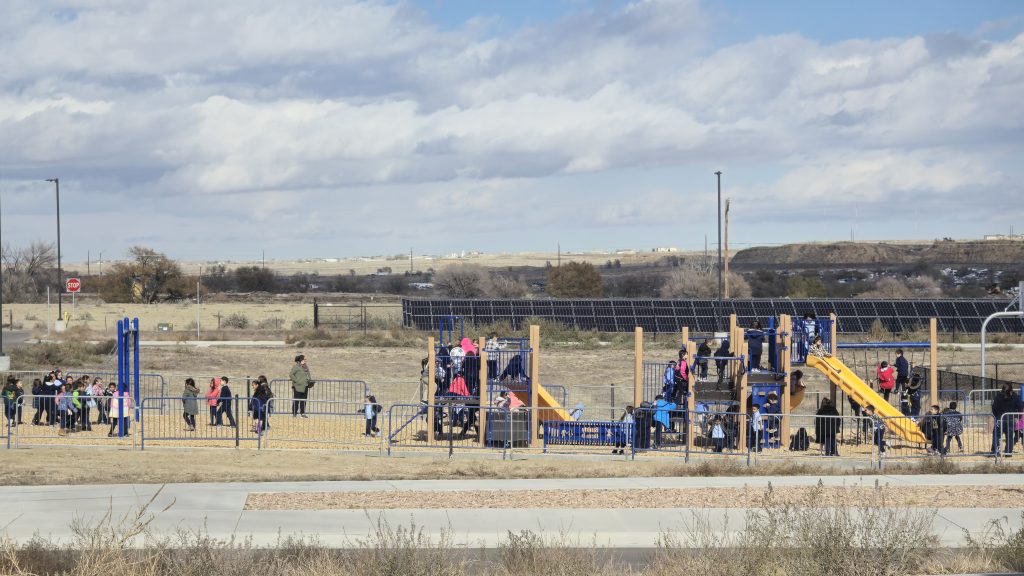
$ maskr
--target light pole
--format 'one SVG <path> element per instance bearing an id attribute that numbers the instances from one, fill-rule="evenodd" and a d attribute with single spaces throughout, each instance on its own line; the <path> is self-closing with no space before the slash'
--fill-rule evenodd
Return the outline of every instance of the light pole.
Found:
<path id="1" fill-rule="evenodd" d="M 721 196 L 721 171 L 716 171 L 715 174 L 717 177 L 718 221 L 718 257 L 717 261 L 718 275 L 718 300 L 720 304 L 723 297 L 722 255 L 722 219 Z"/>
<path id="2" fill-rule="evenodd" d="M 62 295 L 64 288 L 64 282 L 61 261 L 61 238 L 60 213 L 59 178 L 46 179 L 46 181 L 55 183 L 56 199 L 57 242 L 58 285 L 58 317 L 63 320 L 62 309 Z"/>
<path id="3" fill-rule="evenodd" d="M 3 272 L 2 249 L 0 247 L 0 357 L 4 357 L 3 346 L 3 332 L 2 328 L 3 306 Z M 2 209 L 0 209 L 0 246 L 2 246 Z M 12 323 L 11 329 L 13 329 L 13 321 Z"/>

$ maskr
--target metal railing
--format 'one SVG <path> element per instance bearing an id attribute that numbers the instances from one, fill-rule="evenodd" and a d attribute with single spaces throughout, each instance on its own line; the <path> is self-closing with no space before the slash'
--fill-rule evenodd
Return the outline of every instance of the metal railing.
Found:
<path id="1" fill-rule="evenodd" d="M 903 416 L 879 419 L 884 423 L 883 445 L 877 447 L 882 456 L 880 461 L 888 461 L 925 458 L 933 456 L 952 458 L 975 457 L 989 454 L 991 450 L 992 431 L 994 426 L 994 417 L 990 414 L 960 413 L 947 412 L 936 414 L 926 413 L 917 418 Z"/>
<path id="2" fill-rule="evenodd" d="M 505 414 L 510 411 L 492 407 L 481 407 L 472 402 L 471 398 L 451 399 L 430 405 L 425 403 L 413 404 L 394 404 L 387 409 L 387 451 L 389 455 L 395 450 L 406 448 L 415 449 L 446 449 L 451 456 L 456 450 L 479 450 L 497 446 L 504 449 L 506 444 L 515 444 L 514 440 L 509 437 L 513 430 L 509 422 L 519 422 L 519 418 Z M 512 413 L 525 415 L 525 425 L 529 427 L 529 416 L 526 410 L 516 410 Z M 486 417 L 485 425 L 481 426 L 481 411 Z"/>
<path id="3" fill-rule="evenodd" d="M 167 395 L 166 385 L 166 381 L 163 375 L 152 373 L 141 373 L 139 376 L 139 388 L 140 398 L 145 397 L 163 397 Z M 118 373 L 114 372 L 98 372 L 83 370 L 77 371 L 70 371 L 65 374 L 66 378 L 71 378 L 83 375 L 87 375 L 91 378 L 99 377 L 107 383 L 118 383 Z M 164 406 L 154 403 L 146 408 L 153 410 L 163 410 Z M 131 395 L 135 391 L 129 391 Z"/>
<path id="4" fill-rule="evenodd" d="M 229 398 L 221 398 L 216 407 L 209 407 L 206 413 L 201 409 L 206 405 L 202 398 L 176 397 L 143 398 L 141 404 L 140 435 L 140 448 L 144 450 L 148 442 L 150 446 L 184 443 L 192 447 L 216 447 L 229 446 L 240 447 L 243 442 L 252 442 L 260 449 L 263 435 L 260 414 L 262 407 L 258 399 L 236 396 Z M 151 410 L 147 413 L 146 406 L 152 403 L 166 403 L 167 413 L 158 414 Z M 191 401 L 197 401 L 197 413 L 190 415 L 187 411 Z M 177 404 L 179 411 L 172 409 Z"/>
<path id="5" fill-rule="evenodd" d="M 991 451 L 997 457 L 997 462 L 1006 457 L 1012 455 L 1018 442 L 1024 445 L 1024 412 L 1010 412 L 1003 414 L 999 421 L 999 427 L 993 429 L 991 441 Z"/>
<path id="6" fill-rule="evenodd" d="M 381 430 L 384 426 L 385 412 L 375 413 L 371 407 L 371 417 L 366 419 L 366 404 L 362 402 L 345 402 L 326 400 L 306 400 L 308 418 L 289 415 L 292 403 L 291 399 L 272 398 L 268 403 L 266 416 L 264 420 L 264 436 L 261 447 L 278 449 L 291 448 L 335 448 L 341 446 L 362 449 L 382 450 L 384 439 Z M 274 406 L 279 402 L 285 404 L 279 408 Z"/>
<path id="7" fill-rule="evenodd" d="M 127 436 L 121 436 L 117 418 L 109 417 L 110 403 L 118 400 L 112 397 L 97 397 L 82 395 L 79 399 L 79 408 L 72 413 L 61 410 L 55 396 L 20 396 L 15 403 L 15 419 L 8 424 L 8 448 L 17 448 L 35 446 L 91 446 L 112 444 L 134 446 L 134 439 L 131 435 L 132 427 L 130 415 L 134 412 L 129 398 L 124 420 Z M 87 406 L 90 399 L 97 403 L 96 407 Z M 28 404 L 38 407 L 33 414 L 31 408 L 26 409 Z M 18 414 L 22 417 L 21 423 L 16 425 Z M 38 413 L 39 421 L 34 420 Z"/>
<path id="8" fill-rule="evenodd" d="M 294 399 L 294 392 L 290 379 L 272 379 L 269 384 L 277 402 L 271 404 L 271 412 L 275 414 L 294 413 L 304 404 L 308 415 L 321 413 L 309 411 L 310 407 L 317 409 L 329 409 L 346 404 L 362 404 L 370 393 L 369 387 L 365 381 L 359 380 L 314 379 L 315 385 L 307 390 L 307 399 Z"/>

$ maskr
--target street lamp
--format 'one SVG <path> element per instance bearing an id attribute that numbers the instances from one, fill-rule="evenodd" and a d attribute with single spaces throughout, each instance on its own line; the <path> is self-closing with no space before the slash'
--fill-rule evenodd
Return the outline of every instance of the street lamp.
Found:
<path id="1" fill-rule="evenodd" d="M 47 182 L 51 182 L 55 183 L 56 199 L 57 242 L 58 286 L 58 317 L 63 319 L 62 310 L 62 295 L 64 288 L 64 282 L 61 261 L 60 206 L 59 183 L 59 178 L 46 179 Z"/>
<path id="2" fill-rule="evenodd" d="M 718 195 L 718 258 L 717 262 L 718 274 L 718 300 L 720 304 L 723 297 L 723 280 L 722 271 L 723 267 L 722 256 L 722 219 L 721 196 L 721 171 L 716 171 Z"/>

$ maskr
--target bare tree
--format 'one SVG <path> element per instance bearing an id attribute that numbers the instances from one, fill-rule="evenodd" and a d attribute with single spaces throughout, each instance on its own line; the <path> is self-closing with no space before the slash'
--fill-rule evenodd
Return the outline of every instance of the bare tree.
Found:
<path id="1" fill-rule="evenodd" d="M 689 268 L 672 272 L 660 291 L 663 298 L 713 298 L 718 296 L 718 280 L 716 271 L 705 268 Z M 745 298 L 750 297 L 752 293 L 750 285 L 740 274 L 729 272 L 730 297 Z"/>
<path id="2" fill-rule="evenodd" d="M 33 301 L 44 293 L 48 285 L 53 286 L 56 279 L 56 261 L 54 244 L 36 241 L 25 247 L 14 248 L 7 244 L 2 246 L 2 256 L 4 297 L 9 301 Z"/>
<path id="3" fill-rule="evenodd" d="M 525 283 L 518 279 L 506 276 L 498 276 L 492 279 L 492 293 L 495 297 L 502 298 L 522 298 L 529 292 L 529 288 Z"/>
<path id="4" fill-rule="evenodd" d="M 861 298 L 883 298 L 887 299 L 916 298 L 928 298 L 941 297 L 943 293 L 939 282 L 930 276 L 916 276 L 905 280 L 895 277 L 883 277 L 877 281 L 873 290 L 867 291 L 857 295 Z"/>
<path id="5" fill-rule="evenodd" d="M 433 278 L 433 284 L 446 295 L 453 298 L 474 298 L 489 295 L 491 288 L 491 283 L 489 274 L 483 267 L 473 264 L 447 266 L 436 273 Z"/>
<path id="6" fill-rule="evenodd" d="M 175 299 L 183 297 L 187 292 L 188 286 L 184 286 L 182 273 L 178 264 L 164 254 L 146 247 L 136 246 L 129 249 L 130 261 L 115 264 L 102 281 L 100 293 L 107 302 L 129 302 L 154 303 L 161 299 Z"/>

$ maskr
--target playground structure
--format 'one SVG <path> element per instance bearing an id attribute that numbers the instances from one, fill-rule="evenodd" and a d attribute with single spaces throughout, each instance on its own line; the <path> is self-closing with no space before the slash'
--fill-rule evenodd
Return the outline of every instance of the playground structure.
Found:
<path id="1" fill-rule="evenodd" d="M 540 385 L 540 326 L 530 326 L 528 338 L 503 339 L 507 347 L 488 351 L 485 337 L 469 343 L 478 354 L 450 356 L 443 344 L 446 340 L 452 342 L 466 343 L 462 321 L 459 317 L 447 317 L 439 323 L 438 338 L 430 337 L 428 341 L 427 371 L 431 376 L 426 402 L 428 419 L 427 442 L 434 443 L 441 427 L 438 422 L 446 414 L 435 406 L 439 404 L 457 404 L 460 410 L 468 410 L 471 419 L 476 418 L 481 448 L 501 441 L 510 433 L 507 426 L 499 431 L 497 425 L 492 426 L 488 417 L 500 392 L 506 392 L 512 401 L 519 405 L 530 409 L 524 427 L 526 440 L 532 448 L 540 445 L 540 421 L 573 421 L 572 417 L 551 392 Z M 456 375 L 465 379 L 472 396 L 437 393 L 439 386 L 447 387 Z M 438 376 L 440 362 L 445 376 Z"/>
<path id="2" fill-rule="evenodd" d="M 680 331 L 689 364 L 688 381 L 685 414 L 700 414 L 716 404 L 734 409 L 741 429 L 747 425 L 747 410 L 750 405 L 763 406 L 768 396 L 775 392 L 780 402 L 777 438 L 782 440 L 790 438 L 790 414 L 805 400 L 805 387 L 794 387 L 794 371 L 801 366 L 817 369 L 830 381 L 830 398 L 836 406 L 839 390 L 862 406 L 873 405 L 892 432 L 908 442 L 924 443 L 926 439 L 914 423 L 872 389 L 856 372 L 833 355 L 841 349 L 874 350 L 928 350 L 928 400 L 938 402 L 937 320 L 933 318 L 929 321 L 929 341 L 919 342 L 838 344 L 837 317 L 833 313 L 827 319 L 803 319 L 780 315 L 777 325 L 774 318 L 766 319 L 768 328 L 748 328 L 740 326 L 735 315 L 729 316 L 729 331 L 723 336 L 730 344 L 729 356 L 697 356 L 697 345 L 686 326 Z M 634 335 L 634 406 L 640 407 L 642 402 L 651 402 L 660 385 L 660 373 L 666 364 L 644 363 L 644 330 L 637 326 Z M 727 376 L 723 379 L 720 375 L 714 391 L 696 377 L 701 361 L 725 363 Z M 754 334 L 763 337 L 768 366 L 752 366 L 753 356 L 750 352 L 749 337 Z M 697 423 L 685 421 L 686 450 L 692 449 L 695 436 L 701 431 L 693 429 Z M 821 337 L 821 343 L 828 356 L 823 358 L 808 353 L 815 336 Z M 738 436 L 740 451 L 746 449 L 746 434 Z M 720 389 L 724 379 L 727 389 Z M 719 408 L 719 414 L 729 410 Z"/>
<path id="3" fill-rule="evenodd" d="M 117 322 L 117 359 L 118 363 L 117 378 L 117 388 L 120 396 L 129 395 L 132 399 L 134 421 L 139 422 L 141 408 L 139 334 L 139 321 L 137 317 L 131 320 L 126 317 Z M 128 433 L 126 418 L 122 417 L 119 421 L 117 437 L 122 438 Z M 125 414 L 123 398 L 115 401 L 119 403 L 119 414 Z"/>

